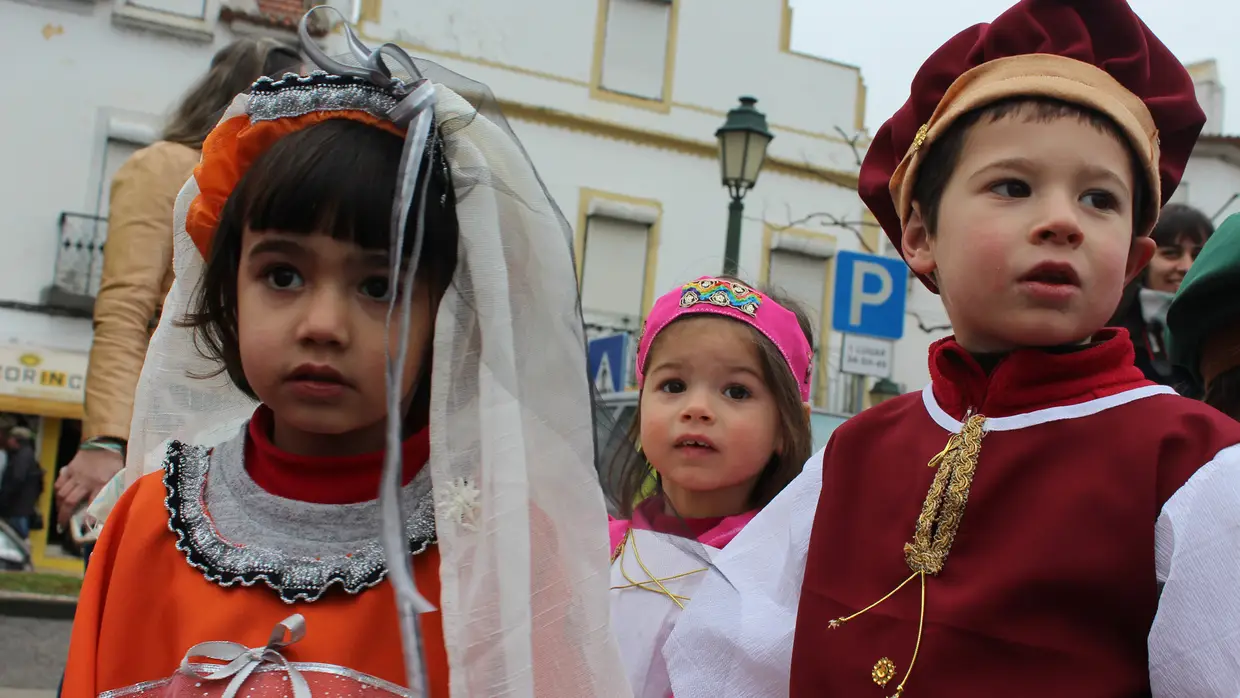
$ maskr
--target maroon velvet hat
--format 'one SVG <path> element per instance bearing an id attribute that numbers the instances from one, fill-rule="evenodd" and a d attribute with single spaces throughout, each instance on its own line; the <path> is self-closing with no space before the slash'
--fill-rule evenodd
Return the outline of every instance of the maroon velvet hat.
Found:
<path id="1" fill-rule="evenodd" d="M 1176 189 L 1206 117 L 1197 103 L 1193 81 L 1184 67 L 1144 24 L 1124 0 L 1022 0 L 991 23 L 975 25 L 952 38 L 925 62 L 913 79 L 910 99 L 878 130 L 861 167 L 858 192 L 898 250 L 901 246 L 902 223 L 911 211 L 911 195 L 920 160 L 929 147 L 962 114 L 1013 96 L 1049 97 L 1081 105 L 1108 115 L 1128 138 L 1146 172 L 1152 197 L 1141 219 L 1145 233 L 1153 226 L 1161 207 Z"/>

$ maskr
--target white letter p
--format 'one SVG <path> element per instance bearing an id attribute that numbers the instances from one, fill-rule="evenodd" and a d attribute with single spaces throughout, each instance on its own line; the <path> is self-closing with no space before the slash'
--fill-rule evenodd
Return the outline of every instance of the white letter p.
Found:
<path id="1" fill-rule="evenodd" d="M 893 285 L 893 281 L 888 271 L 882 265 L 868 261 L 858 261 L 854 263 L 853 272 L 849 325 L 855 327 L 861 324 L 861 316 L 863 305 L 878 306 L 886 302 L 891 296 Z M 880 287 L 877 292 L 868 293 L 864 291 L 866 275 L 873 275 L 878 277 L 880 281 Z"/>

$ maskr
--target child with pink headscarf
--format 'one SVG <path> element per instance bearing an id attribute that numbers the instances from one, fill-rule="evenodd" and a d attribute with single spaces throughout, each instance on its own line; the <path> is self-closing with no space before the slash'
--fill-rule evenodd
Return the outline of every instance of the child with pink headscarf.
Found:
<path id="1" fill-rule="evenodd" d="M 619 465 L 613 469 L 621 518 L 611 520 L 612 570 L 612 620 L 636 697 L 664 698 L 672 693 L 661 650 L 676 620 L 719 551 L 800 472 L 812 448 L 809 407 L 813 355 L 811 330 L 806 316 L 790 304 L 732 278 L 701 277 L 658 298 L 647 318 L 638 347 L 636 368 L 641 395 L 630 433 L 636 448 L 622 452 Z"/>

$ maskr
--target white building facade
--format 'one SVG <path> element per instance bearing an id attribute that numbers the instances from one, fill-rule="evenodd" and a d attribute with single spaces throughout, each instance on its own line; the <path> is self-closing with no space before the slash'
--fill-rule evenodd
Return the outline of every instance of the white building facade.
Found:
<path id="1" fill-rule="evenodd" d="M 721 272 L 730 201 L 721 182 L 715 133 L 741 94 L 755 96 L 775 136 L 757 186 L 746 198 L 739 262 L 741 277 L 785 290 L 810 311 L 821 352 L 816 404 L 838 411 L 848 406 L 838 373 L 838 337 L 828 331 L 835 250 L 876 248 L 879 236 L 854 191 L 859 159 L 867 142 L 863 130 L 865 88 L 858 68 L 790 51 L 791 11 L 785 0 L 574 0 L 439 2 L 340 0 L 334 3 L 355 21 L 368 45 L 387 41 L 490 86 L 575 232 L 584 308 L 593 333 L 636 329 L 654 297 L 698 275 Z M 91 341 L 90 298 L 97 286 L 111 175 L 132 152 L 157 139 L 165 116 L 221 46 L 242 32 L 285 33 L 306 5 L 295 0 L 0 0 L 0 52 L 28 71 L 9 75 L 10 97 L 23 106 L 4 110 L 0 154 L 9 165 L 0 176 L 0 205 L 6 213 L 6 254 L 0 262 L 0 344 L 24 356 L 32 351 L 80 357 L 72 369 L 79 371 Z M 330 50 L 344 50 L 338 31 L 323 39 Z"/>
<path id="2" fill-rule="evenodd" d="M 159 139 L 165 117 L 197 78 L 205 72 L 214 53 L 239 33 L 256 32 L 293 37 L 287 21 L 254 0 L 247 9 L 222 8 L 217 0 L 0 0 L 0 55 L 6 66 L 6 93 L 0 115 L 0 206 L 3 216 L 0 237 L 5 253 L 0 258 L 0 413 L 35 428 L 46 481 L 40 511 L 48 516 L 56 471 L 74 452 L 83 410 L 84 389 L 92 331 L 91 309 L 99 281 L 112 175 L 133 152 Z M 58 556 L 48 539 L 59 535 L 46 529 L 32 536 L 32 550 L 36 567 L 81 573 L 81 560 Z"/>
<path id="3" fill-rule="evenodd" d="M 391 0 L 363 0 L 355 15 L 367 44 L 390 41 L 490 86 L 574 230 L 584 310 L 592 334 L 636 330 L 655 297 L 697 276 L 721 272 L 728 217 L 728 197 L 721 184 L 715 132 L 742 94 L 756 96 L 775 136 L 756 188 L 747 195 L 738 268 L 743 279 L 776 286 L 799 301 L 811 313 L 823 355 L 838 366 L 838 339 L 828 332 L 833 257 L 836 249 L 859 249 L 860 236 L 848 229 L 827 227 L 807 215 L 822 211 L 873 239 L 877 230 L 863 226 L 863 207 L 855 193 L 858 151 L 867 141 L 847 142 L 863 132 L 864 84 L 857 68 L 789 51 L 790 10 L 784 0 L 567 0 L 513 4 L 493 0 L 462 9 L 451 3 L 404 4 Z M 838 410 L 845 407 L 837 369 L 820 370 L 816 404 Z"/>
<path id="4" fill-rule="evenodd" d="M 330 0 L 356 24 L 368 45 L 389 41 L 490 87 L 573 229 L 584 308 L 591 335 L 636 331 L 655 297 L 695 277 L 721 272 L 730 200 L 722 184 L 715 132 L 742 95 L 755 97 L 775 137 L 756 187 L 746 196 L 739 257 L 740 276 L 791 295 L 810 314 L 819 353 L 814 400 L 818 413 L 855 411 L 867 385 L 839 374 L 840 335 L 830 331 L 835 254 L 841 250 L 882 251 L 880 234 L 855 192 L 857 170 L 868 140 L 863 125 L 865 86 L 858 68 L 790 50 L 792 13 L 787 0 L 548 0 L 514 3 L 503 0 Z M 302 0 L 0 0 L 0 54 L 10 67 L 6 105 L 0 119 L 0 205 L 6 223 L 0 230 L 6 254 L 0 257 L 0 413 L 25 415 L 38 432 L 49 497 L 57 467 L 71 455 L 82 410 L 93 300 L 99 282 L 112 174 L 132 153 L 158 139 L 165 118 L 222 46 L 241 34 L 263 33 L 293 39 L 293 26 L 310 3 Z M 36 563 L 78 571 L 81 563 L 45 558 L 46 534 L 35 542 Z M 322 38 L 330 52 L 345 52 L 339 31 Z"/>
<path id="5" fill-rule="evenodd" d="M 1200 139 L 1190 159 L 1182 182 L 1172 200 L 1198 208 L 1217 225 L 1230 215 L 1240 212 L 1240 135 L 1228 135 L 1224 128 L 1224 90 L 1215 61 L 1209 60 L 1187 66 L 1195 82 L 1198 102 L 1206 113 L 1207 121 Z"/>

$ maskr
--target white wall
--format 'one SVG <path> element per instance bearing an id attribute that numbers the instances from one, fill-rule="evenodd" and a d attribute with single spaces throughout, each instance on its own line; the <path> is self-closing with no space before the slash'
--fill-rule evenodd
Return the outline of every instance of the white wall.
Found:
<path id="1" fill-rule="evenodd" d="M 930 344 L 952 333 L 946 313 L 938 296 L 929 291 L 915 276 L 909 279 L 909 295 L 905 320 L 905 335 L 896 345 L 892 380 L 901 385 L 907 391 L 919 390 L 929 381 L 928 360 L 928 349 Z"/>
<path id="2" fill-rule="evenodd" d="M 718 163 L 714 160 L 613 140 L 533 122 L 513 121 L 513 127 L 570 224 L 577 225 L 580 187 L 585 187 L 619 195 L 660 201 L 663 211 L 655 285 L 657 294 L 698 275 L 721 271 L 728 216 L 726 193 L 718 183 Z M 788 211 L 831 211 L 842 218 L 858 219 L 861 204 L 853 191 L 811 180 L 768 172 L 761 175 L 758 185 L 746 199 L 746 217 L 743 223 L 739 268 L 741 276 L 757 280 L 761 271 L 763 219 L 784 225 Z M 841 249 L 857 249 L 855 238 L 845 230 L 837 233 Z"/>
<path id="3" fill-rule="evenodd" d="M 1190 159 L 1185 171 L 1182 183 L 1172 200 L 1196 207 L 1208 216 L 1213 216 L 1222 209 L 1221 214 L 1214 218 L 1215 225 L 1219 224 L 1229 215 L 1240 212 L 1240 198 L 1232 199 L 1233 195 L 1240 194 L 1240 165 L 1229 163 L 1220 158 L 1195 155 Z M 1239 155 L 1240 148 L 1236 148 Z"/>
<path id="4" fill-rule="evenodd" d="M 0 300 L 36 303 L 53 278 L 58 242 L 57 218 L 62 211 L 94 214 L 98 205 L 108 125 L 143 124 L 156 131 L 164 115 L 207 66 L 215 45 L 117 27 L 111 21 L 112 2 L 60 3 L 43 6 L 0 0 L 0 50 L 16 68 L 5 75 L 5 107 L 0 112 L 0 210 L 5 212 L 0 237 L 6 253 L 0 260 Z M 89 321 L 13 311 L 0 311 L 0 343 L 16 340 L 56 348 L 86 351 L 90 342 Z"/>
<path id="5" fill-rule="evenodd" d="M 368 41 L 399 40 L 411 44 L 411 51 L 487 84 L 499 97 L 711 143 L 726 111 L 734 107 L 740 94 L 755 95 L 777 136 L 771 147 L 771 155 L 838 169 L 857 169 L 852 151 L 833 130 L 837 125 L 850 135 L 856 131 L 859 69 L 780 50 L 780 36 L 784 0 L 676 0 L 677 24 L 671 103 L 665 111 L 647 109 L 592 96 L 591 85 L 599 2 L 595 0 L 545 0 L 513 4 L 504 0 L 410 4 L 391 0 L 370 0 L 370 7 L 378 6 L 378 21 L 362 22 L 362 37 Z M 336 36 L 334 46 L 344 46 Z"/>
<path id="6" fill-rule="evenodd" d="M 786 166 L 768 167 L 746 199 L 739 262 L 739 275 L 754 282 L 761 280 L 765 224 L 784 227 L 814 212 L 825 212 L 843 221 L 860 222 L 863 208 L 853 189 L 789 171 L 788 165 L 807 165 L 855 175 L 859 155 L 836 133 L 855 134 L 861 87 L 859 69 L 783 50 L 784 0 L 675 0 L 674 67 L 668 98 L 656 104 L 602 93 L 593 82 L 601 4 L 598 0 L 544 0 L 516 5 L 502 0 L 423 4 L 415 8 L 393 0 L 367 0 L 361 30 L 364 41 L 401 40 L 412 53 L 488 85 L 502 103 L 519 103 L 520 114 L 509 108 L 511 123 L 571 225 L 579 227 L 582 188 L 660 208 L 659 241 L 649 291 L 656 296 L 693 277 L 721 271 L 728 218 L 728 198 L 720 182 L 713 135 L 741 94 L 756 96 L 775 136 L 768 155 Z M 796 226 L 834 236 L 837 249 L 860 249 L 855 235 L 847 230 L 808 223 Z M 343 49 L 340 37 L 332 37 L 333 50 Z M 838 349 L 838 337 L 828 336 L 827 345 Z"/>

